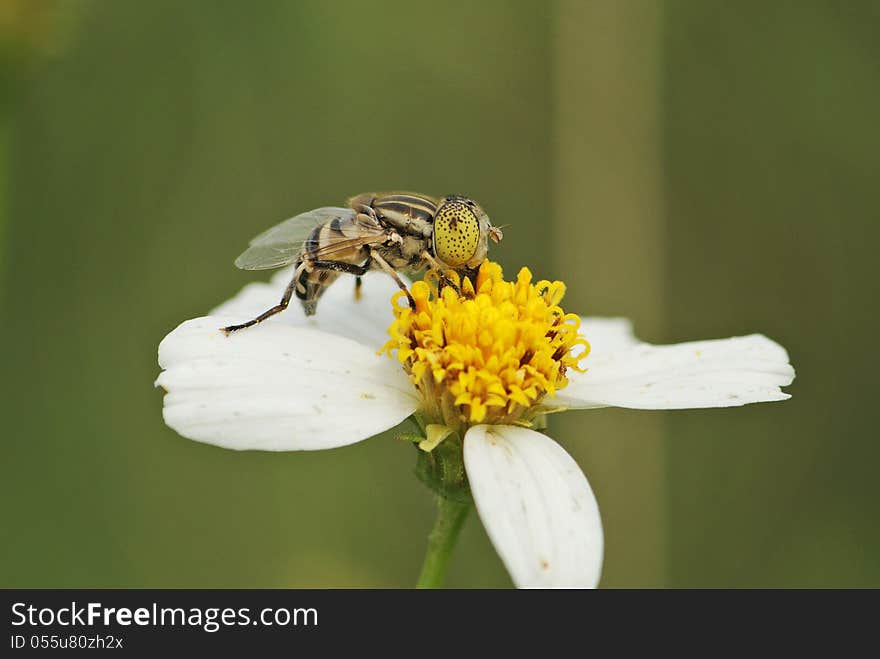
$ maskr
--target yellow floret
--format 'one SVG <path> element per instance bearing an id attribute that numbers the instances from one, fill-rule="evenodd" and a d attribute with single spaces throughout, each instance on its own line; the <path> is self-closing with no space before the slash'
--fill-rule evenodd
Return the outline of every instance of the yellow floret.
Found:
<path id="1" fill-rule="evenodd" d="M 438 292 L 438 275 L 431 273 L 410 287 L 417 309 L 401 306 L 402 291 L 392 298 L 395 318 L 389 330 L 391 338 L 382 350 L 396 356 L 423 397 L 425 414 L 455 430 L 478 423 L 527 423 L 540 411 L 543 398 L 567 386 L 566 371 L 570 368 L 581 371 L 579 364 L 589 353 L 589 343 L 579 332 L 580 320 L 576 314 L 566 314 L 559 305 L 565 292 L 564 283 L 543 280 L 533 284 L 529 268 L 521 268 L 515 281 L 504 281 L 501 266 L 485 260 L 476 278 L 476 287 L 467 277 L 460 282 L 452 270 L 448 274 L 462 290 L 460 295 L 448 285 Z M 571 356 L 574 346 L 584 346 L 577 357 Z"/>

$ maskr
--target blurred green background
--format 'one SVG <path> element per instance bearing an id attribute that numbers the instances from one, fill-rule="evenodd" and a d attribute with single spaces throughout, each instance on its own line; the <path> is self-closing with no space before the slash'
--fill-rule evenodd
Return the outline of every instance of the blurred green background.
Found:
<path id="1" fill-rule="evenodd" d="M 414 451 L 387 436 L 326 453 L 234 453 L 182 439 L 162 424 L 155 347 L 168 330 L 231 296 L 250 278 L 230 263 L 253 234 L 282 218 L 368 190 L 397 189 L 469 193 L 510 229 L 494 254 L 510 271 L 527 262 L 541 276 L 566 278 L 573 311 L 634 317 L 641 338 L 660 343 L 762 331 L 788 347 L 798 374 L 789 402 L 736 409 L 670 412 L 598 410 L 551 420 L 550 431 L 577 457 L 597 493 L 607 533 L 603 586 L 880 586 L 880 492 L 874 373 L 880 154 L 880 4 L 872 2 L 729 3 L 711 0 L 414 2 L 179 2 L 0 0 L 0 344 L 3 356 L 0 587 L 409 587 L 416 579 L 433 513 L 432 496 L 413 478 Z M 510 581 L 475 516 L 469 520 L 451 567 L 450 587 L 508 587 Z"/>

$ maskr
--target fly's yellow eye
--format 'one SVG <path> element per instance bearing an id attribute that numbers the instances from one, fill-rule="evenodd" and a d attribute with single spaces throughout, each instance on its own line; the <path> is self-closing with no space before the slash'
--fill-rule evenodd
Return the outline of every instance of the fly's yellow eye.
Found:
<path id="1" fill-rule="evenodd" d="M 479 221 L 473 210 L 464 203 L 455 201 L 443 204 L 438 210 L 434 219 L 434 247 L 437 258 L 444 263 L 452 267 L 464 266 L 474 255 L 479 244 L 480 236 L 480 226 Z"/>

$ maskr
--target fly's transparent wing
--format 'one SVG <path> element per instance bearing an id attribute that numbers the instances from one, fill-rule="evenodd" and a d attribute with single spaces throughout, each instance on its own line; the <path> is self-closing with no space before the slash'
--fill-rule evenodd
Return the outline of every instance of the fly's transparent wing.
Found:
<path id="1" fill-rule="evenodd" d="M 290 218 L 260 234 L 250 241 L 250 247 L 236 259 L 235 264 L 238 268 L 246 270 L 257 270 L 277 268 L 291 263 L 296 260 L 303 248 L 304 243 L 315 228 L 338 218 L 349 221 L 355 218 L 355 213 L 351 208 L 335 207 L 322 207 Z"/>
<path id="2" fill-rule="evenodd" d="M 251 246 L 286 244 L 292 243 L 301 244 L 306 240 L 312 229 L 336 218 L 352 219 L 356 214 L 351 208 L 339 207 L 323 207 L 303 213 L 284 221 L 253 238 L 250 242 Z"/>

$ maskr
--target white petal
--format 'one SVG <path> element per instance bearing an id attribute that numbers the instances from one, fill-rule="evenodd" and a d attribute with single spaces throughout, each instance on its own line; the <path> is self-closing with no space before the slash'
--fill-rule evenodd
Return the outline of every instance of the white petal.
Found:
<path id="1" fill-rule="evenodd" d="M 603 554 L 603 533 L 597 503 L 585 476 L 577 464 L 561 446 L 545 435 L 522 427 L 480 425 L 468 430 L 464 442 L 465 466 L 478 513 L 495 548 L 517 587 L 595 587 L 600 579 Z"/>
<path id="2" fill-rule="evenodd" d="M 298 299 L 294 297 L 286 310 L 267 320 L 264 324 L 285 324 L 298 327 L 307 327 L 346 337 L 378 350 L 389 339 L 387 330 L 393 319 L 391 296 L 400 289 L 387 274 L 379 272 L 369 272 L 362 278 L 361 299 L 355 300 L 354 289 L 355 278 L 351 276 L 342 276 L 328 288 L 318 302 L 317 314 L 307 318 Z M 250 320 L 278 303 L 293 274 L 293 268 L 287 268 L 274 275 L 269 283 L 256 282 L 246 285 L 237 295 L 211 311 L 208 315 L 232 317 L 235 324 Z"/>
<path id="3" fill-rule="evenodd" d="M 232 449 L 303 450 L 330 448 L 354 443 L 391 428 L 411 414 L 418 405 L 414 389 L 397 362 L 355 342 L 321 332 L 275 323 L 255 326 L 226 336 L 218 329 L 240 318 L 207 317 L 186 321 L 164 338 L 159 347 L 159 364 L 164 369 L 156 383 L 167 390 L 164 400 L 165 422 L 184 437 Z"/>
<path id="4" fill-rule="evenodd" d="M 580 333 L 584 335 L 590 344 L 590 354 L 589 358 L 629 348 L 641 343 L 634 335 L 631 320 L 624 318 L 598 317 L 581 317 L 581 324 Z"/>
<path id="5" fill-rule="evenodd" d="M 586 373 L 569 372 L 569 385 L 557 394 L 553 402 L 572 408 L 612 406 L 640 409 L 676 409 L 737 406 L 757 402 L 785 400 L 791 396 L 779 389 L 792 383 L 794 373 L 787 354 L 780 345 L 760 334 L 742 337 L 659 346 L 643 344 L 621 351 L 588 357 Z"/>

